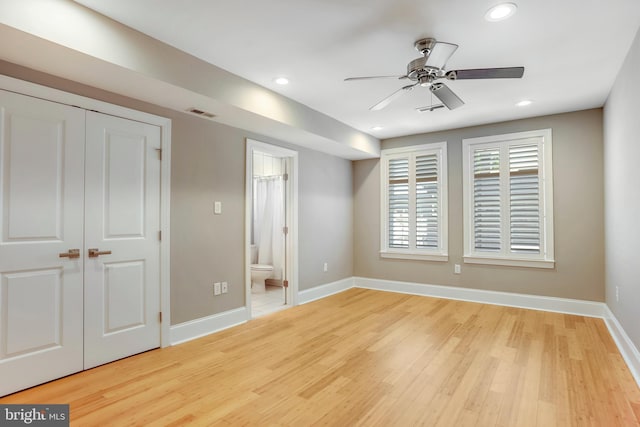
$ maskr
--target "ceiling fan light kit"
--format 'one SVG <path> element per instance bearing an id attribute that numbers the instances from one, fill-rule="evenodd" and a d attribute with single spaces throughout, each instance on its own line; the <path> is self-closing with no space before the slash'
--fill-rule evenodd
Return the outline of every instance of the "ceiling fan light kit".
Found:
<path id="1" fill-rule="evenodd" d="M 417 85 L 428 88 L 450 111 L 463 106 L 464 102 L 445 84 L 435 80 L 444 79 L 452 81 L 457 80 L 465 80 L 511 78 L 521 78 L 524 73 L 524 67 L 513 67 L 457 70 L 445 70 L 446 63 L 456 50 L 458 45 L 444 42 L 440 42 L 433 38 L 421 38 L 414 43 L 415 49 L 423 55 L 413 60 L 408 63 L 406 75 L 398 76 L 377 76 L 355 77 L 346 78 L 345 81 L 364 80 L 384 78 L 408 79 L 414 83 L 402 87 L 370 108 L 373 111 L 381 110 L 403 94 L 412 90 Z"/>

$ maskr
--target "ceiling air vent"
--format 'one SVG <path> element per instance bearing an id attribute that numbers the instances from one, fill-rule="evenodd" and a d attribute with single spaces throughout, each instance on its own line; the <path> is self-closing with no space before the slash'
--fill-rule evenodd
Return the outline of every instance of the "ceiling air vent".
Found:
<path id="1" fill-rule="evenodd" d="M 193 108 L 189 108 L 191 109 L 185 110 L 196 115 L 210 119 L 214 118 L 216 116 L 213 114 L 199 109 Z"/>

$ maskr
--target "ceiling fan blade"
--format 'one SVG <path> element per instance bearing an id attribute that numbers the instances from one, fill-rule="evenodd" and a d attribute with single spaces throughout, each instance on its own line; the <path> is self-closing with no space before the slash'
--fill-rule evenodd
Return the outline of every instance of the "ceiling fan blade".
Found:
<path id="1" fill-rule="evenodd" d="M 408 77 L 406 75 L 400 76 L 395 75 L 397 76 L 371 76 L 357 77 L 353 77 L 345 78 L 344 81 L 364 80 L 375 79 L 391 78 L 400 79 L 404 79 Z"/>
<path id="2" fill-rule="evenodd" d="M 426 62 L 425 66 L 441 69 L 445 66 L 450 57 L 451 57 L 458 47 L 458 45 L 450 43 L 440 42 L 436 42 L 428 56 Z"/>
<path id="3" fill-rule="evenodd" d="M 413 89 L 417 84 L 405 86 L 396 91 L 376 104 L 368 109 L 372 111 L 377 111 L 383 109 L 393 101 L 404 93 Z"/>
<path id="4" fill-rule="evenodd" d="M 451 89 L 442 83 L 434 83 L 429 88 L 434 95 L 449 109 L 452 110 L 462 106 L 464 103 Z"/>
<path id="5" fill-rule="evenodd" d="M 524 73 L 524 67 L 506 67 L 504 68 L 469 69 L 465 70 L 453 70 L 446 73 L 446 78 L 450 80 L 473 79 L 483 79 L 506 78 L 521 78 Z"/>

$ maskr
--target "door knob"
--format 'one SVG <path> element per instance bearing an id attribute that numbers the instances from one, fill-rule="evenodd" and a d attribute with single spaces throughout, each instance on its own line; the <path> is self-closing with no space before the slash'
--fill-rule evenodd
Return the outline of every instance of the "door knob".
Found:
<path id="1" fill-rule="evenodd" d="M 59 253 L 59 257 L 62 258 L 68 258 L 72 259 L 79 258 L 80 256 L 80 249 L 69 249 L 68 252 L 63 253 Z"/>
<path id="2" fill-rule="evenodd" d="M 92 249 L 88 249 L 88 255 L 90 258 L 94 258 L 99 256 L 102 255 L 108 255 L 112 253 L 113 252 L 109 250 L 107 251 L 100 251 L 99 249 L 95 248 L 90 248 Z"/>

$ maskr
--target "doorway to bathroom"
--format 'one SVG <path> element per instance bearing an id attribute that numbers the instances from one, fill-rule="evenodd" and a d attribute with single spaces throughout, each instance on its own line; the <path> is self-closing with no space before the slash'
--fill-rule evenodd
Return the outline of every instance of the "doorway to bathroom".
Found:
<path id="1" fill-rule="evenodd" d="M 246 306 L 250 319 L 288 308 L 297 304 L 298 288 L 297 245 L 297 182 L 298 152 L 253 140 L 247 138 L 246 177 L 246 188 L 245 261 Z"/>

